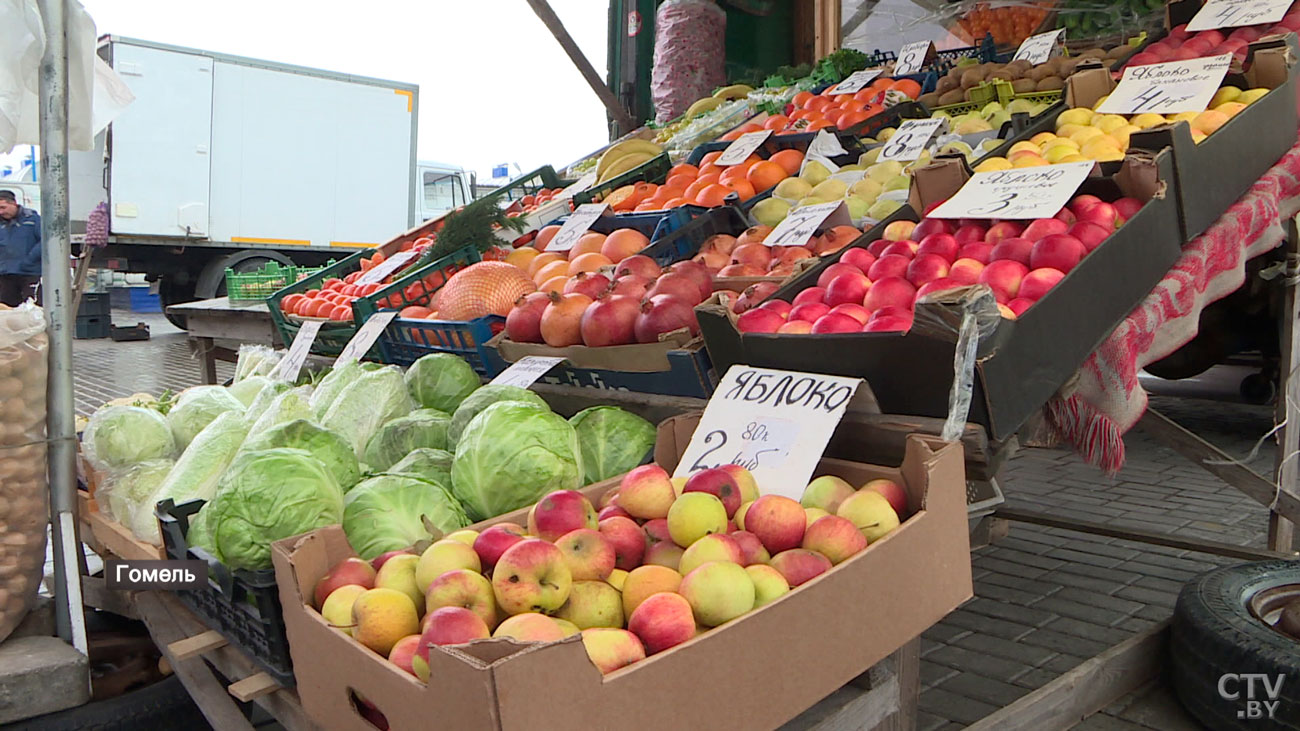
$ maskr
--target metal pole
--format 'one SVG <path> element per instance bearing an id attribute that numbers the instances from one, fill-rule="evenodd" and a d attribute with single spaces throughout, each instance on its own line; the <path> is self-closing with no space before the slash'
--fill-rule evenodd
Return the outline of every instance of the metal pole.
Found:
<path id="1" fill-rule="evenodd" d="M 42 290 L 48 325 L 49 348 L 47 393 L 48 467 L 53 548 L 55 566 L 56 624 L 59 636 L 83 653 L 87 653 L 75 521 L 75 434 L 72 368 L 71 292 L 68 193 L 68 56 L 66 27 L 67 13 L 66 0 L 37 0 L 45 31 L 45 49 L 40 65 L 39 84 L 40 144 L 40 180 L 42 199 L 42 239 L 44 248 Z"/>

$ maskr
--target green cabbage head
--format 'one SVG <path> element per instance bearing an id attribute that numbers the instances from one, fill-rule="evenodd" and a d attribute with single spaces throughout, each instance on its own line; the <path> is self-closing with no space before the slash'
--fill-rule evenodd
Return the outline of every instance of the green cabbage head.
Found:
<path id="1" fill-rule="evenodd" d="M 228 412 L 235 412 L 242 415 L 245 411 L 245 406 L 223 386 L 198 386 L 184 390 L 168 413 L 167 419 L 173 433 L 178 448 L 183 449 L 192 441 L 199 432 L 221 414 Z"/>
<path id="2" fill-rule="evenodd" d="M 286 447 L 306 450 L 322 462 L 345 492 L 353 487 L 361 478 L 360 467 L 349 443 L 340 435 L 305 419 L 296 419 L 272 427 L 264 432 L 249 435 L 240 452 L 249 452 L 282 447 Z"/>
<path id="3" fill-rule="evenodd" d="M 240 414 L 233 412 L 227 412 L 219 416 L 195 437 L 179 458 L 158 492 L 155 501 L 170 498 L 177 504 L 194 499 L 210 500 L 217 489 L 223 474 L 231 463 L 247 436 L 248 426 Z"/>
<path id="4" fill-rule="evenodd" d="M 215 496 L 207 506 L 207 526 L 213 545 L 225 563 L 232 568 L 255 570 L 271 567 L 270 546 L 272 542 L 342 521 L 344 493 L 323 463 L 303 449 L 276 448 L 242 454 L 224 475 Z"/>
<path id="5" fill-rule="evenodd" d="M 453 414 L 452 421 L 448 434 L 448 448 L 455 448 L 462 434 L 472 419 L 492 404 L 504 401 L 522 402 L 532 404 L 549 410 L 549 407 L 543 399 L 532 391 L 512 385 L 488 384 L 477 390 L 463 401 Z"/>
<path id="6" fill-rule="evenodd" d="M 383 472 L 402 459 L 415 448 L 445 449 L 447 445 L 447 433 L 450 423 L 450 415 L 435 409 L 420 409 L 387 422 L 371 438 L 362 459 L 373 471 Z"/>
<path id="7" fill-rule="evenodd" d="M 410 475 L 446 486 L 451 486 L 451 470 L 454 458 L 453 453 L 440 449 L 417 448 L 413 450 L 397 463 L 385 470 L 385 474 L 399 474 Z"/>
<path id="8" fill-rule="evenodd" d="M 641 464 L 655 443 L 656 429 L 649 421 L 615 406 L 597 406 L 582 410 L 569 420 L 576 430 L 583 460 L 584 482 L 590 484 L 622 474 Z"/>
<path id="9" fill-rule="evenodd" d="M 124 469 L 143 461 L 172 458 L 176 452 L 175 438 L 165 417 L 154 409 L 135 406 L 109 406 L 100 409 L 92 415 L 83 434 L 82 449 L 92 466 L 97 470 L 106 472 Z"/>
<path id="10" fill-rule="evenodd" d="M 405 380 L 412 396 L 422 407 L 436 409 L 449 413 L 453 413 L 464 399 L 479 388 L 481 384 L 479 376 L 468 363 L 458 356 L 447 353 L 433 353 L 422 357 L 415 361 L 406 372 Z"/>
<path id="11" fill-rule="evenodd" d="M 234 382 L 227 390 L 247 408 L 251 405 L 257 396 L 271 381 L 267 376 L 251 376 L 245 379 Z"/>
<path id="12" fill-rule="evenodd" d="M 119 523 L 129 528 L 142 540 L 157 544 L 162 542 L 154 512 L 155 503 L 153 499 L 175 464 L 170 458 L 141 462 L 116 475 L 96 495 L 101 505 Z"/>
<path id="13" fill-rule="evenodd" d="M 370 371 L 365 370 L 341 391 L 320 421 L 321 425 L 344 436 L 352 446 L 358 459 L 363 459 L 365 449 L 370 440 L 383 424 L 396 417 L 408 414 L 414 407 L 405 385 L 401 371 L 393 365 L 376 370 Z"/>
<path id="14" fill-rule="evenodd" d="M 529 505 L 553 490 L 576 489 L 583 485 L 582 459 L 575 430 L 564 418 L 536 405 L 514 401 L 506 401 L 490 405 L 470 421 L 458 443 L 452 469 L 452 490 L 474 520 L 483 520 Z"/>
<path id="15" fill-rule="evenodd" d="M 371 559 L 387 551 L 402 549 L 420 541 L 432 538 L 425 524 L 426 520 L 444 534 L 468 525 L 469 521 L 460 504 L 439 484 L 409 475 L 385 474 L 369 478 L 359 484 L 346 496 L 342 524 L 349 542 L 362 558 Z"/>
<path id="16" fill-rule="evenodd" d="M 311 419 L 313 413 L 309 404 L 309 399 L 311 392 L 311 386 L 302 386 L 292 388 L 277 395 L 255 421 L 251 421 L 250 434 L 259 434 L 277 425 L 299 419 Z"/>

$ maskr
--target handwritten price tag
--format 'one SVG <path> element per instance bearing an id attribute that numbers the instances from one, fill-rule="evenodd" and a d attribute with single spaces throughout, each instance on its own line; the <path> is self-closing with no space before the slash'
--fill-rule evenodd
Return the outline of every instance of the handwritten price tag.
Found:
<path id="1" fill-rule="evenodd" d="M 818 131 L 810 143 L 807 152 L 808 155 L 816 155 L 824 157 L 830 157 L 847 154 L 847 150 L 842 145 L 837 136 L 828 132 L 824 128 Z"/>
<path id="2" fill-rule="evenodd" d="M 491 384 L 502 385 L 509 385 L 525 388 L 529 387 L 553 368 L 567 359 L 563 357 L 543 356 L 525 356 L 511 365 L 490 382 Z"/>
<path id="3" fill-rule="evenodd" d="M 928 215 L 934 218 L 952 219 L 959 218 L 1035 219 L 1052 217 L 1066 204 L 1089 174 L 1095 163 L 1088 161 L 1030 168 L 975 173 L 960 190 Z"/>
<path id="4" fill-rule="evenodd" d="M 378 265 L 365 272 L 354 282 L 360 285 L 383 282 L 387 278 L 418 255 L 414 250 L 401 251 L 386 259 Z"/>
<path id="5" fill-rule="evenodd" d="M 578 206 L 565 222 L 547 246 L 546 251 L 555 252 L 569 251 L 590 228 L 594 222 L 607 212 L 609 205 L 602 203 L 591 203 Z"/>
<path id="6" fill-rule="evenodd" d="M 357 331 L 345 346 L 335 362 L 336 366 L 360 359 L 365 356 L 383 331 L 399 314 L 395 311 L 379 312 L 370 317 Z"/>
<path id="7" fill-rule="evenodd" d="M 932 46 L 932 42 L 927 40 L 905 44 L 898 53 L 898 58 L 895 64 L 893 74 L 899 76 L 917 73 L 922 69 Z"/>
<path id="8" fill-rule="evenodd" d="M 1126 68 L 1117 86 L 1097 111 L 1106 114 L 1135 114 L 1144 113 L 1167 114 L 1204 111 L 1222 82 L 1232 59 L 1231 53 L 1212 57 L 1147 65 Z"/>
<path id="9" fill-rule="evenodd" d="M 1012 60 L 1026 60 L 1034 64 L 1046 63 L 1059 49 L 1059 41 L 1065 29 L 1060 29 L 1031 36 L 1023 41 Z"/>
<path id="10" fill-rule="evenodd" d="M 597 175 L 595 171 L 591 171 L 582 176 L 574 183 L 563 190 L 556 198 L 560 200 L 565 200 L 570 199 L 578 193 L 584 191 L 589 188 L 597 182 Z"/>
<path id="11" fill-rule="evenodd" d="M 270 374 L 272 378 L 277 378 L 286 382 L 295 382 L 310 352 L 311 347 L 322 325 L 322 321 L 310 320 L 303 323 L 288 351 L 282 358 Z"/>
<path id="12" fill-rule="evenodd" d="M 728 464 L 740 464 L 751 471 L 764 494 L 779 494 L 799 500 L 836 426 L 840 421 L 861 380 L 827 375 L 791 372 L 736 365 L 730 368 L 707 405 L 700 422 L 675 471 L 674 477 L 685 477 L 696 471 Z"/>
<path id="13" fill-rule="evenodd" d="M 943 117 L 920 120 L 906 120 L 899 127 L 893 136 L 886 142 L 877 159 L 909 162 L 918 159 L 936 133 L 943 127 L 947 120 Z"/>
<path id="14" fill-rule="evenodd" d="M 883 72 L 883 68 L 876 67 L 862 70 L 854 72 L 836 85 L 831 93 L 836 94 L 844 94 L 855 93 L 866 87 L 879 76 Z"/>
<path id="15" fill-rule="evenodd" d="M 1293 0 L 1208 0 L 1187 25 L 1187 31 L 1197 31 L 1227 27 L 1245 26 L 1277 22 L 1283 18 Z"/>
<path id="16" fill-rule="evenodd" d="M 840 225 L 852 225 L 846 204 L 842 200 L 826 203 L 806 206 L 790 211 L 787 215 L 763 241 L 766 246 L 801 246 L 807 244 L 816 231 L 822 228 Z"/>
<path id="17" fill-rule="evenodd" d="M 719 166 L 728 166 L 742 163 L 762 145 L 772 133 L 772 130 L 762 130 L 743 134 L 733 141 L 713 163 Z"/>

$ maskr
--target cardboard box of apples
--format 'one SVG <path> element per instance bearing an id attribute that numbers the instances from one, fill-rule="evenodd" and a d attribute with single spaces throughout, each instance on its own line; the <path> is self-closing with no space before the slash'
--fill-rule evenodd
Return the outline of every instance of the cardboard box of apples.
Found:
<path id="1" fill-rule="evenodd" d="M 699 419 L 691 414 L 661 423 L 654 464 L 578 492 L 553 493 L 533 507 L 472 526 L 415 554 L 388 556 L 377 571 L 354 555 L 339 527 L 330 527 L 274 544 L 273 553 L 302 706 L 315 721 L 334 729 L 447 727 L 459 729 L 664 728 L 752 729 L 777 726 L 796 716 L 908 642 L 972 595 L 962 447 L 914 435 L 898 468 L 823 459 L 801 502 L 767 492 L 740 468 L 707 470 L 690 482 L 668 480 Z M 719 700 L 719 683 L 744 691 L 743 707 Z"/>
<path id="2" fill-rule="evenodd" d="M 985 426 L 993 439 L 1012 436 L 1030 415 L 1048 401 L 1124 316 L 1146 296 L 1179 256 L 1183 239 L 1172 153 L 1132 153 L 1114 177 L 1089 177 L 1056 217 L 1036 220 L 923 220 L 910 205 L 904 218 L 879 227 L 778 290 L 768 302 L 740 315 L 720 304 L 706 303 L 697 309 L 698 322 L 718 372 L 738 363 L 778 369 L 862 377 L 869 380 L 884 412 L 942 418 L 948 414 L 958 322 L 944 307 L 926 300 L 967 286 L 988 286 L 996 297 L 1001 318 L 980 337 L 974 394 L 969 421 Z M 918 171 L 912 189 L 917 207 L 947 198 L 965 182 L 966 171 L 961 161 L 945 160 Z"/>

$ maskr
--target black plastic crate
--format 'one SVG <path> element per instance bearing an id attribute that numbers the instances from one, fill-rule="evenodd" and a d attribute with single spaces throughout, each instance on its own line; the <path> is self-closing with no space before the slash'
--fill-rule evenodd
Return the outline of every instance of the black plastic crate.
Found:
<path id="1" fill-rule="evenodd" d="M 208 588 L 197 591 L 177 591 L 178 598 L 208 626 L 217 631 L 232 645 L 239 649 L 284 687 L 293 687 L 295 683 L 288 643 L 274 570 L 232 570 L 204 550 L 188 546 L 186 540 L 190 519 L 206 502 L 202 500 L 193 500 L 177 505 L 169 499 L 158 503 L 154 512 L 159 519 L 166 557 L 173 560 L 201 560 L 208 564 Z"/>
<path id="2" fill-rule="evenodd" d="M 110 325 L 110 338 L 116 342 L 135 341 L 150 340 L 150 328 L 146 323 L 140 322 L 133 326 L 122 326 Z"/>
<path id="3" fill-rule="evenodd" d="M 99 315 L 108 316 L 111 312 L 111 298 L 109 293 L 91 293 L 87 292 L 82 294 L 80 303 L 77 310 L 78 316 L 94 316 Z"/>
<path id="4" fill-rule="evenodd" d="M 110 337 L 111 332 L 111 319 L 108 314 L 96 315 L 84 315 L 78 314 L 75 323 L 74 338 L 79 339 L 97 339 Z"/>
<path id="5" fill-rule="evenodd" d="M 743 212 L 730 204 L 707 210 L 671 233 L 662 237 L 640 252 L 653 259 L 662 267 L 666 267 L 675 262 L 691 258 L 698 253 L 704 241 L 717 234 L 736 235 L 749 227 Z"/>

